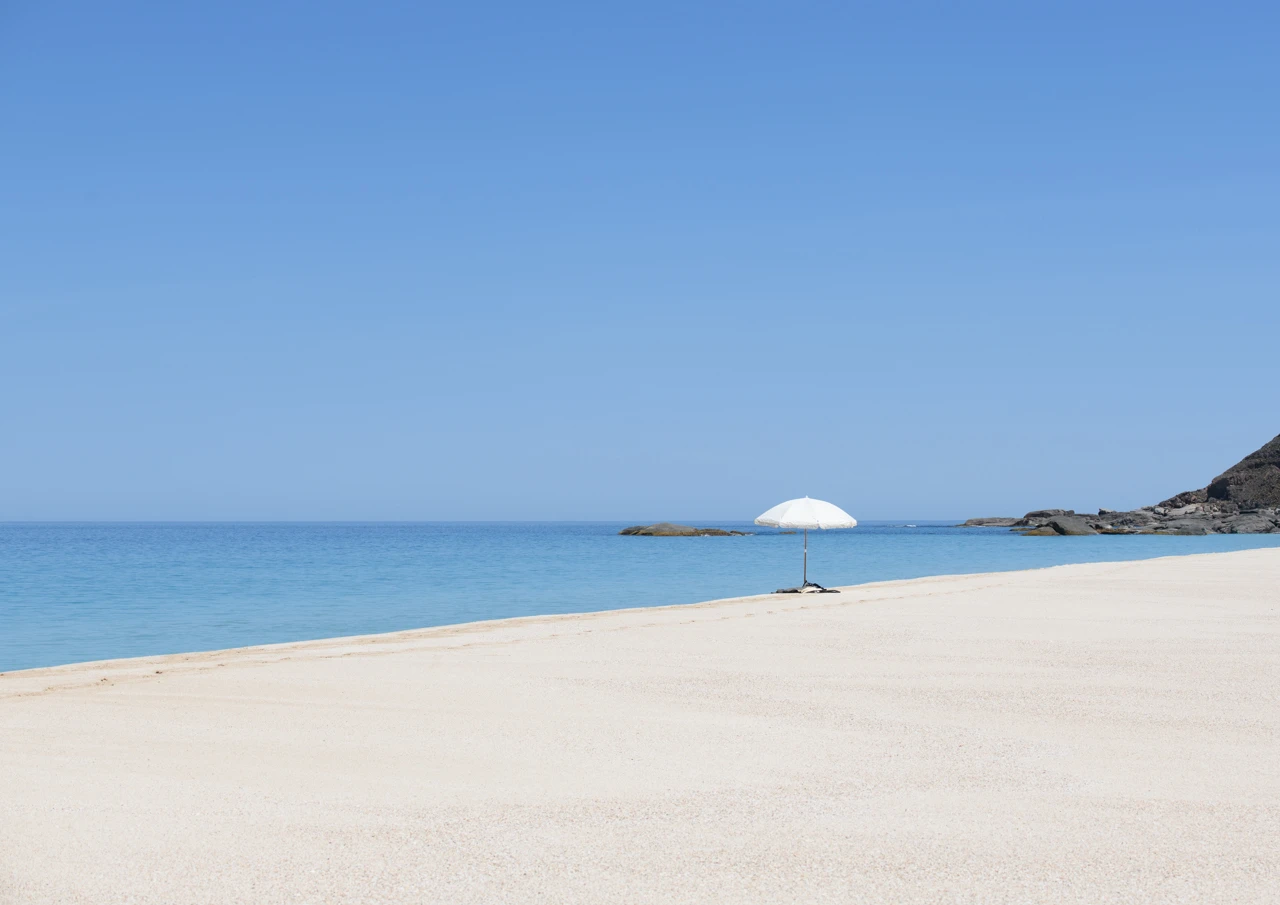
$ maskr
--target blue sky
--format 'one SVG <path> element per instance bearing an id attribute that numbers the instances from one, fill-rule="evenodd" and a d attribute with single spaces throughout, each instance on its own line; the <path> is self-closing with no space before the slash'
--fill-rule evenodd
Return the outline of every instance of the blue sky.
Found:
<path id="1" fill-rule="evenodd" d="M 1199 485 L 1280 431 L 1280 57 L 1273 51 L 1280 17 L 1273 4 L 586 4 L 98 3 L 45 1 L 0 6 L 0 519 L 748 519 L 781 499 L 807 494 L 833 500 L 864 519 L 1015 514 L 1041 506 L 1131 507 Z"/>

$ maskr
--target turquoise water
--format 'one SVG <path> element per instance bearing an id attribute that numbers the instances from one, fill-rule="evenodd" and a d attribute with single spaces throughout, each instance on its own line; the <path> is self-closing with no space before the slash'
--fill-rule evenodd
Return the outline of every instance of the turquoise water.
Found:
<path id="1" fill-rule="evenodd" d="M 199 650 L 387 631 L 506 617 L 678 603 L 766 592 L 801 582 L 801 539 L 740 523 L 714 523 L 762 532 L 747 538 L 650 538 L 617 536 L 622 523 L 168 524 L 0 524 L 0 671 L 89 660 Z M 1278 536 L 1023 538 L 1000 529 L 958 529 L 927 523 L 905 528 L 900 521 L 810 535 L 810 578 L 832 586 L 940 574 L 1017 569 L 1280 545 Z"/>

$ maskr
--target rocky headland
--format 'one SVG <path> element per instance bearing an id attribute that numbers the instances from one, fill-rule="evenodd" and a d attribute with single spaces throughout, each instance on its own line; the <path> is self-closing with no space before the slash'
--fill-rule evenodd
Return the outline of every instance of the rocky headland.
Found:
<path id="1" fill-rule="evenodd" d="M 1280 533 L 1280 435 L 1215 478 L 1204 488 L 1178 494 L 1158 504 L 1130 511 L 1100 509 L 1097 514 L 1079 514 L 1072 510 L 1052 509 L 1031 511 L 1022 517 L 977 518 L 966 521 L 963 527 L 1006 527 L 1031 536 L 1071 536 L 1105 534 L 1151 534 L 1190 535 Z"/>

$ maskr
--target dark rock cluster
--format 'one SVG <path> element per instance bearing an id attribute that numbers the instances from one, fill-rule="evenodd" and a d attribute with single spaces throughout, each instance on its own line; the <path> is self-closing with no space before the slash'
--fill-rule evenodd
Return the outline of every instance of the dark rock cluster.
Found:
<path id="1" fill-rule="evenodd" d="M 1206 487 L 1199 490 L 1184 492 L 1158 505 L 1167 509 L 1180 509 L 1190 505 L 1203 505 L 1207 510 L 1237 512 L 1280 507 L 1280 435 L 1216 478 Z"/>
<path id="2" fill-rule="evenodd" d="M 1075 536 L 1099 534 L 1157 534 L 1190 535 L 1259 533 L 1280 533 L 1280 508 L 1238 510 L 1206 508 L 1200 503 L 1172 509 L 1162 506 L 1147 507 L 1125 512 L 1102 510 L 1097 514 L 1077 514 L 1069 511 L 1064 515 L 1040 516 L 1030 513 L 1010 527 L 1026 535 L 1041 536 Z"/>
<path id="3" fill-rule="evenodd" d="M 1102 509 L 1096 514 L 1078 514 L 1071 510 L 1050 509 L 1030 512 L 1021 518 L 981 518 L 967 520 L 964 527 L 1007 527 L 1032 536 L 1068 536 L 1102 534 L 1160 534 L 1183 535 L 1280 533 L 1280 435 L 1216 478 L 1205 488 L 1179 494 L 1159 504 L 1125 512 Z"/>
<path id="4" fill-rule="evenodd" d="M 716 528 L 702 528 L 665 522 L 644 526 L 631 526 L 619 531 L 619 535 L 642 536 L 680 537 L 687 536 L 745 536 L 750 533 L 733 530 L 728 531 Z"/>

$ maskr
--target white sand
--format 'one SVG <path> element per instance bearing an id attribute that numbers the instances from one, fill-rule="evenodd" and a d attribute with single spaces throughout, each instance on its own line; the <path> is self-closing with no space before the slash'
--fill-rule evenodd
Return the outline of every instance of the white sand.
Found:
<path id="1" fill-rule="evenodd" d="M 507 621 L 394 635 L 30 671 L 0 676 L 0 901 L 8 903 L 543 902 L 1046 902 L 1280 902 L 1280 548 L 1247 552 L 879 584 L 825 596 L 753 598 L 693 606 Z"/>

